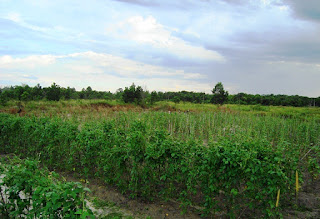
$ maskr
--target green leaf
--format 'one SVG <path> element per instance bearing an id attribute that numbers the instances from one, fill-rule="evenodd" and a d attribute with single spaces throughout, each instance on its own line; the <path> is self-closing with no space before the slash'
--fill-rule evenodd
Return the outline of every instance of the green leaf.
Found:
<path id="1" fill-rule="evenodd" d="M 80 215 L 82 215 L 83 211 L 84 210 L 80 209 L 79 210 L 75 212 L 75 214 Z"/>
<path id="2" fill-rule="evenodd" d="M 235 195 L 235 197 L 238 193 L 238 190 L 233 188 L 232 190 L 231 188 L 231 194 Z"/>

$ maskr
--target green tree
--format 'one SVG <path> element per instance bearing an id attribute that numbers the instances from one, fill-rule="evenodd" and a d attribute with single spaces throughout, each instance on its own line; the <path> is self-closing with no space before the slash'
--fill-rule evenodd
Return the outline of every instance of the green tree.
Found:
<path id="1" fill-rule="evenodd" d="M 181 100 L 179 96 L 174 96 L 172 100 L 174 103 L 179 103 Z"/>
<path id="2" fill-rule="evenodd" d="M 72 94 L 76 92 L 74 88 L 70 88 L 69 86 L 66 88 L 62 88 L 61 91 L 61 96 L 64 97 L 65 100 L 68 100 L 72 98 Z"/>
<path id="3" fill-rule="evenodd" d="M 28 91 L 24 91 L 21 96 L 21 100 L 24 101 L 29 101 L 31 98 L 31 96 L 29 92 Z"/>
<path id="4" fill-rule="evenodd" d="M 5 106 L 9 98 L 8 99 L 7 92 L 1 89 L 0 90 L 0 105 L 1 105 Z"/>
<path id="5" fill-rule="evenodd" d="M 60 97 L 61 93 L 61 89 L 60 86 L 55 83 L 53 83 L 50 87 L 46 88 L 46 98 L 49 100 L 55 101 L 59 101 L 61 96 Z"/>
<path id="6" fill-rule="evenodd" d="M 110 100 L 114 99 L 113 98 L 113 94 L 109 91 L 105 92 L 104 91 L 103 98 L 103 99 Z"/>
<path id="7" fill-rule="evenodd" d="M 215 86 L 213 90 L 212 91 L 213 95 L 212 100 L 211 102 L 215 104 L 222 104 L 226 102 L 228 98 L 228 91 L 225 91 L 222 83 L 220 82 L 218 82 Z"/>
<path id="8" fill-rule="evenodd" d="M 20 100 L 21 100 L 21 96 L 24 92 L 25 90 L 24 86 L 16 86 L 15 85 L 14 90 L 15 99 Z"/>
<path id="9" fill-rule="evenodd" d="M 133 103 L 141 105 L 143 102 L 143 90 L 141 86 L 137 86 L 137 88 L 134 83 L 128 88 L 129 87 L 125 87 L 124 92 L 123 90 L 122 98 L 125 103 Z"/>
<path id="10" fill-rule="evenodd" d="M 156 91 L 152 91 L 150 97 L 150 101 L 151 105 L 155 103 L 157 100 L 158 102 L 158 96 Z"/>
<path id="11" fill-rule="evenodd" d="M 93 91 L 91 87 L 89 86 L 88 86 L 85 91 L 85 95 L 86 99 L 93 99 Z"/>
<path id="12" fill-rule="evenodd" d="M 43 99 L 44 95 L 44 91 L 40 85 L 41 84 L 37 84 L 35 87 L 31 88 L 30 93 L 32 99 L 35 100 L 39 100 Z"/>
<path id="13" fill-rule="evenodd" d="M 117 89 L 115 95 L 114 93 L 115 99 L 120 100 L 122 99 L 123 93 L 124 92 L 122 88 L 118 88 L 120 89 Z"/>

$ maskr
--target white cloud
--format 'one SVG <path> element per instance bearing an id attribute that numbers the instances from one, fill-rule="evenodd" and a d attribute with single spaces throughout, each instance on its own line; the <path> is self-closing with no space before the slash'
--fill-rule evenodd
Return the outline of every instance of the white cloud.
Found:
<path id="1" fill-rule="evenodd" d="M 14 68 L 26 69 L 37 68 L 35 67 L 50 65 L 55 63 L 57 57 L 59 57 L 60 56 L 46 55 L 33 55 L 22 58 L 13 58 L 12 56 L 6 55 L 4 56 L 0 56 L 0 68 L 7 69 L 16 69 Z"/>
<path id="2" fill-rule="evenodd" d="M 112 55 L 103 53 L 97 53 L 90 51 L 87 52 L 79 53 L 74 53 L 67 56 L 69 57 L 78 58 L 82 60 L 89 60 L 94 66 L 98 66 L 106 72 L 112 72 L 116 74 L 120 75 L 124 77 L 139 76 L 143 76 L 156 78 L 161 77 L 174 77 L 172 76 L 181 77 L 187 79 L 199 79 L 205 77 L 198 73 L 189 73 L 182 70 L 178 70 L 170 68 L 167 68 L 155 65 L 146 64 L 117 56 Z M 83 70 L 82 66 L 80 61 L 80 66 L 78 66 L 80 70 Z M 97 70 L 94 72 L 98 72 Z"/>
<path id="3" fill-rule="evenodd" d="M 147 64 L 108 54 L 89 51 L 87 52 L 66 54 L 58 56 L 50 55 L 32 55 L 21 58 L 17 58 L 10 56 L 0 56 L 0 78 L 4 81 L 13 81 L 17 84 L 24 83 L 40 83 L 44 86 L 48 86 L 54 82 L 62 86 L 72 86 L 80 89 L 89 85 L 98 90 L 110 90 L 110 88 L 115 90 L 120 87 L 128 86 L 133 82 L 147 84 L 152 89 L 161 90 L 165 87 L 170 87 L 169 91 L 178 88 L 192 90 L 205 89 L 206 85 L 197 85 L 198 81 L 205 77 L 201 74 L 196 72 L 185 72 L 184 70 L 168 68 L 154 65 Z"/>
<path id="4" fill-rule="evenodd" d="M 17 23 L 22 21 L 20 14 L 15 12 L 11 12 L 10 14 L 9 12 L 5 18 L 7 18 L 9 20 L 13 21 Z"/>
<path id="5" fill-rule="evenodd" d="M 233 83 L 239 92 L 260 93 L 281 93 L 319 96 L 319 62 L 315 65 L 297 64 L 293 62 L 312 63 L 319 61 L 319 26 L 317 8 L 319 0 L 306 1 L 290 0 L 253 0 L 245 1 L 235 0 L 201 1 L 192 0 L 184 1 L 170 1 L 156 0 L 151 4 L 131 4 L 138 1 L 91 1 L 76 4 L 72 1 L 55 1 L 43 0 L 21 1 L 1 0 L 0 18 L 8 19 L 1 22 L 0 51 L 0 84 L 18 84 L 32 78 L 39 83 L 50 83 L 54 81 L 63 86 L 75 86 L 79 88 L 90 85 L 100 89 L 109 89 L 114 86 L 119 87 L 128 86 L 132 83 L 146 82 L 150 89 L 167 88 L 198 90 L 209 82 L 221 81 L 230 92 Z M 51 54 L 67 54 L 64 56 L 36 56 L 44 52 Z M 292 62 L 267 64 L 265 63 L 276 60 L 283 60 Z M 87 50 L 106 53 L 74 53 Z M 113 25 L 107 35 L 104 30 Z M 34 56 L 21 56 L 34 53 Z M 224 58 L 228 61 L 223 63 Z"/>
<path id="6" fill-rule="evenodd" d="M 177 37 L 172 35 L 172 31 L 179 31 L 176 29 L 171 29 L 157 22 L 155 18 L 151 16 L 145 18 L 141 16 L 135 16 L 131 17 L 125 21 L 120 23 L 112 28 L 108 29 L 109 32 L 116 32 L 116 35 L 125 39 L 130 40 L 143 44 L 147 44 L 153 46 L 154 48 L 161 49 L 172 54 L 177 56 L 181 58 L 185 58 L 189 59 L 215 61 L 220 62 L 224 62 L 225 58 L 220 54 L 216 51 L 208 50 L 202 47 L 192 45 L 185 41 Z M 199 36 L 196 32 L 192 34 Z"/>
<path id="7" fill-rule="evenodd" d="M 6 15 L 8 16 L 5 16 L 5 18 L 19 24 L 20 25 L 26 28 L 37 31 L 42 32 L 44 32 L 48 31 L 48 28 L 45 28 L 30 24 L 24 21 L 24 20 L 20 14 L 15 12 L 11 12 Z"/>
<path id="8" fill-rule="evenodd" d="M 62 27 L 64 26 L 59 25 L 51 26 L 52 25 L 46 26 L 41 26 L 35 25 L 31 22 L 27 22 L 25 18 L 20 14 L 16 12 L 11 12 L 4 16 L 4 18 L 14 22 L 23 27 L 34 31 L 39 32 L 47 36 L 47 37 L 62 40 L 70 40 L 68 41 L 84 39 L 86 37 L 84 33 L 72 30 L 73 29 Z"/>

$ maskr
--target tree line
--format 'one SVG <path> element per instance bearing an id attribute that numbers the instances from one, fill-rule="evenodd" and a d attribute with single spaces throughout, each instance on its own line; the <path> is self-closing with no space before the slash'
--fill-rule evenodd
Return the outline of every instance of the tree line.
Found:
<path id="1" fill-rule="evenodd" d="M 24 101 L 39 100 L 45 100 L 54 101 L 74 99 L 96 99 L 117 100 L 122 101 L 125 103 L 134 103 L 138 105 L 151 105 L 158 101 L 172 101 L 176 103 L 180 102 L 203 103 L 223 104 L 227 103 L 232 104 L 255 105 L 258 104 L 268 106 L 268 105 L 279 106 L 293 106 L 297 107 L 310 106 L 320 106 L 320 97 L 314 98 L 296 95 L 276 95 L 272 94 L 266 95 L 240 93 L 233 95 L 224 90 L 223 84 L 219 81 L 212 90 L 212 94 L 208 94 L 203 92 L 181 91 L 177 92 L 167 91 L 169 92 L 153 91 L 143 90 L 142 86 L 137 86 L 133 83 L 130 87 L 120 88 L 114 93 L 107 91 L 98 91 L 94 90 L 89 86 L 78 91 L 74 88 L 67 87 L 67 88 L 62 87 L 54 83 L 49 87 L 43 87 L 39 84 L 33 87 L 27 85 L 13 86 L 0 88 L 0 104 L 5 105 L 7 101 L 12 100 Z"/>

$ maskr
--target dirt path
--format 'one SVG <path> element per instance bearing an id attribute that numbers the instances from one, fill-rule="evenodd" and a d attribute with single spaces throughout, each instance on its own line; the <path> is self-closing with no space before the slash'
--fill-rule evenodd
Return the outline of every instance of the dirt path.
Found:
<path id="1" fill-rule="evenodd" d="M 143 218 L 151 218 L 158 219 L 169 218 L 182 219 L 201 218 L 201 214 L 196 212 L 196 209 L 189 208 L 185 214 L 181 214 L 181 210 L 178 202 L 170 201 L 165 202 L 163 201 L 145 201 L 141 200 L 131 199 L 120 193 L 116 189 L 106 185 L 97 180 L 91 180 L 89 184 L 86 185 L 92 192 L 91 196 L 94 198 L 90 201 L 90 205 L 97 209 L 96 213 L 98 217 L 117 215 L 124 217 Z M 65 177 L 69 181 L 80 181 L 80 179 L 71 175 L 72 174 L 64 173 L 58 173 Z"/>
<path id="2" fill-rule="evenodd" d="M 318 179 L 312 181 L 306 182 L 304 186 L 302 187 L 302 191 L 298 193 L 298 198 L 297 202 L 294 207 L 292 205 L 292 209 L 286 210 L 282 213 L 285 219 L 298 218 L 320 218 L 320 179 L 318 176 Z"/>
<path id="3" fill-rule="evenodd" d="M 121 214 L 125 217 L 130 216 L 134 218 L 147 218 L 149 217 L 157 219 L 169 218 L 180 219 L 203 218 L 196 208 L 188 208 L 185 214 L 181 214 L 181 209 L 178 202 L 173 201 L 163 202 L 159 201 L 147 202 L 140 200 L 134 200 L 130 199 L 118 192 L 113 188 L 107 186 L 96 180 L 92 180 L 87 186 L 91 189 L 93 197 L 96 197 L 103 202 L 106 203 L 105 210 L 110 212 L 110 215 L 115 214 Z M 283 217 L 286 219 L 296 218 L 301 219 L 310 218 L 320 218 L 320 178 L 309 182 L 305 182 L 298 196 L 298 205 L 289 206 L 282 211 Z M 68 180 L 79 181 L 79 179 L 72 177 L 68 174 L 62 173 L 62 175 L 66 176 Z M 215 215 L 207 218 L 228 218 L 227 216 L 219 215 Z M 103 211 L 101 215 L 105 216 L 106 215 Z"/>

